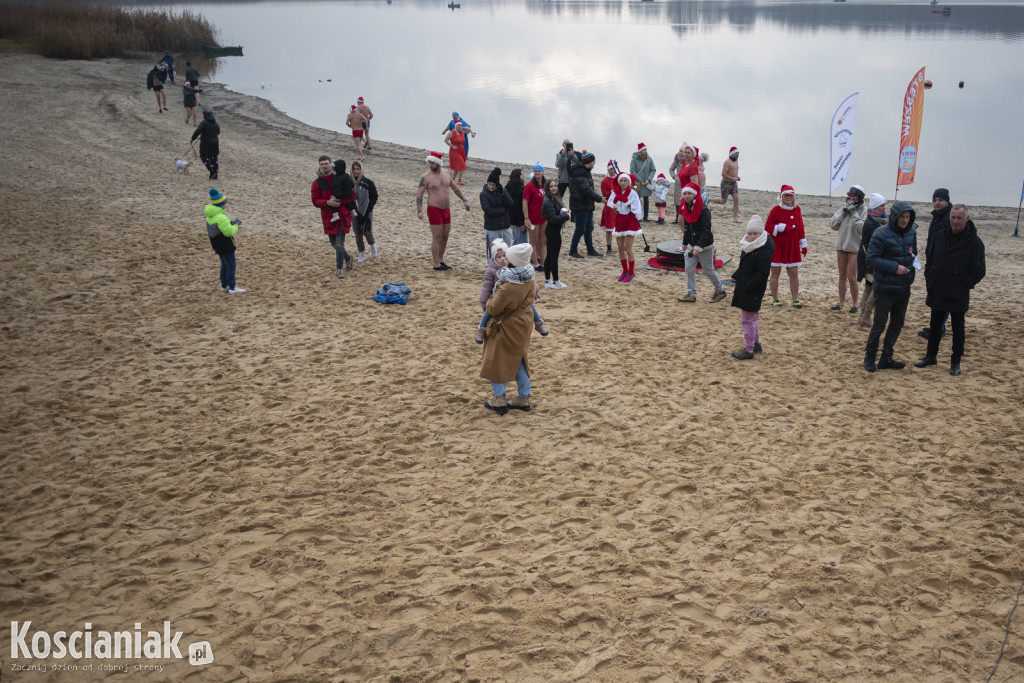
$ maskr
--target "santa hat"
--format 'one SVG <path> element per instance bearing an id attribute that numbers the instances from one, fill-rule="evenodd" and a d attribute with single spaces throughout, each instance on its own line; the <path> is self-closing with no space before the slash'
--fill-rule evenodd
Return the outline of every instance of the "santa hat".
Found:
<path id="1" fill-rule="evenodd" d="M 351 106 L 351 110 L 354 111 L 357 109 L 356 105 L 354 104 L 352 105 Z"/>
<path id="2" fill-rule="evenodd" d="M 426 159 L 427 164 L 434 163 L 441 166 L 443 161 L 443 154 L 439 152 L 435 152 L 431 151 Z"/>
<path id="3" fill-rule="evenodd" d="M 505 251 L 510 265 L 517 267 L 522 267 L 529 264 L 533 249 L 531 245 L 527 243 L 523 243 L 512 246 Z"/>
<path id="4" fill-rule="evenodd" d="M 732 157 L 734 155 L 739 154 L 740 149 L 734 146 L 730 148 L 728 157 Z"/>
<path id="5" fill-rule="evenodd" d="M 357 99 L 357 103 L 361 104 L 364 103 L 364 98 L 361 96 L 360 95 Z"/>
<path id="6" fill-rule="evenodd" d="M 191 85 L 189 81 L 185 81 L 184 86 L 185 87 L 190 87 Z"/>
<path id="7" fill-rule="evenodd" d="M 869 199 L 869 209 L 875 209 L 885 204 L 886 200 L 884 196 L 878 193 L 873 193 Z"/>
<path id="8" fill-rule="evenodd" d="M 780 191 L 780 196 L 788 194 L 795 194 L 795 191 L 793 187 L 789 185 L 782 185 Z"/>
<path id="9" fill-rule="evenodd" d="M 695 196 L 699 195 L 700 191 L 699 187 L 695 184 L 691 182 L 686 184 L 681 191 L 682 194 L 691 194 Z"/>
<path id="10" fill-rule="evenodd" d="M 665 175 L 663 173 L 659 173 L 657 177 L 659 179 L 667 179 Z"/>
<path id="11" fill-rule="evenodd" d="M 641 151 L 648 149 L 644 142 L 639 142 L 637 148 L 638 146 L 638 152 Z"/>
<path id="12" fill-rule="evenodd" d="M 619 183 L 620 179 L 624 177 L 630 180 L 631 187 L 635 182 L 633 175 L 623 172 L 619 172 L 614 179 L 617 185 Z"/>
<path id="13" fill-rule="evenodd" d="M 617 160 L 611 158 L 606 166 L 610 176 L 616 176 L 620 171 Z"/>

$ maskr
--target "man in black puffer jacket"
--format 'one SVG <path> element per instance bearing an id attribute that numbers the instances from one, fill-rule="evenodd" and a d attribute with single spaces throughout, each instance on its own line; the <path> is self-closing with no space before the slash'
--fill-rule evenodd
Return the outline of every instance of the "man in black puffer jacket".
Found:
<path id="1" fill-rule="evenodd" d="M 479 196 L 480 204 L 484 214 L 485 248 L 485 256 L 489 263 L 491 257 L 490 248 L 494 239 L 500 238 L 507 244 L 513 244 L 513 239 L 509 212 L 514 208 L 512 200 L 509 194 L 500 184 L 501 170 L 496 167 L 490 173 L 486 183 Z"/>
<path id="2" fill-rule="evenodd" d="M 915 212 L 907 202 L 895 201 L 891 208 L 888 223 L 876 230 L 869 244 L 866 257 L 867 264 L 874 272 L 874 310 L 873 323 L 868 337 L 863 365 L 868 372 L 876 372 L 875 362 L 881 335 L 885 331 L 881 358 L 876 369 L 902 369 L 906 364 L 893 359 L 894 347 L 902 329 L 914 279 L 918 252 L 916 236 Z"/>
<path id="3" fill-rule="evenodd" d="M 929 226 L 925 252 L 926 262 L 930 255 L 935 236 L 948 230 L 950 226 L 950 219 L 951 207 L 949 191 L 945 188 L 937 188 L 933 193 L 932 204 L 933 208 L 931 221 Z M 918 332 L 918 336 L 928 340 L 930 332 L 930 327 L 926 327 Z M 946 334 L 946 319 L 943 319 L 941 325 L 941 336 Z"/>
<path id="4" fill-rule="evenodd" d="M 593 246 L 593 215 L 596 203 L 603 201 L 602 195 L 595 191 L 594 183 L 591 173 L 596 161 L 594 154 L 585 150 L 580 155 L 579 164 L 571 164 L 569 175 L 570 200 L 569 207 L 575 222 L 575 229 L 570 245 L 569 256 L 575 258 L 583 258 L 578 252 L 578 246 L 581 236 L 584 240 L 588 256 L 603 257 Z"/>
<path id="5" fill-rule="evenodd" d="M 950 375 L 960 375 L 960 360 L 964 351 L 965 329 L 965 314 L 969 307 L 970 290 L 982 280 L 986 273 L 984 246 L 969 215 L 967 207 L 957 203 L 949 214 L 950 226 L 929 240 L 929 251 L 925 271 L 927 293 L 926 304 L 931 308 L 930 331 L 926 356 L 914 365 L 921 368 L 937 364 L 937 355 L 941 334 L 941 321 L 949 317 L 952 324 L 952 349 Z"/>

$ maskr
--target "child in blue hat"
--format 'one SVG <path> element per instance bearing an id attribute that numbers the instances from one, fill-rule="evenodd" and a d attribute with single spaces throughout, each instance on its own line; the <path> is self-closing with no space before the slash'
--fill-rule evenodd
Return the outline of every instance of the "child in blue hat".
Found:
<path id="1" fill-rule="evenodd" d="M 238 219 L 230 220 L 224 211 L 224 207 L 227 202 L 227 196 L 212 187 L 209 191 L 210 201 L 205 208 L 206 225 L 212 248 L 219 255 L 221 263 L 220 278 L 221 290 L 230 294 L 245 293 L 245 289 L 237 287 L 235 279 L 236 265 L 235 253 L 236 249 L 234 238 L 242 222 Z"/>

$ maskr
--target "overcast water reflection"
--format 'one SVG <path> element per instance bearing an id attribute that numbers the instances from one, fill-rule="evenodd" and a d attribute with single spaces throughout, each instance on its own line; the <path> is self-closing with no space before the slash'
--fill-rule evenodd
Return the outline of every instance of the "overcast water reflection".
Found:
<path id="1" fill-rule="evenodd" d="M 948 186 L 957 201 L 1016 206 L 1024 177 L 1024 147 L 1019 130 L 1024 93 L 1024 5 L 954 4 L 949 14 L 936 14 L 927 2 L 899 5 L 848 2 L 768 3 L 693 0 L 668 2 L 483 2 L 460 0 L 460 9 L 448 9 L 448 1 L 362 0 L 355 2 L 234 2 L 190 4 L 218 27 L 224 45 L 244 44 L 245 57 L 220 59 L 215 78 L 236 90 L 265 97 L 285 112 L 312 124 L 342 131 L 348 107 L 361 94 L 374 111 L 373 131 L 376 138 L 440 150 L 442 129 L 454 108 L 479 132 L 471 144 L 471 156 L 550 165 L 563 137 L 596 153 L 601 168 L 610 156 L 626 163 L 640 140 L 647 144 L 660 171 L 667 171 L 674 152 L 685 139 L 711 154 L 708 183 L 717 185 L 721 163 L 731 145 L 741 148 L 741 188 L 776 189 L 784 182 L 805 193 L 828 194 L 829 124 L 836 106 L 852 92 L 860 91 L 850 180 L 891 197 L 895 188 L 902 98 L 910 79 L 922 65 L 934 86 L 926 95 L 916 183 L 900 189 L 900 199 L 928 200 L 935 186 Z M 328 152 L 350 156 L 345 148 Z"/>

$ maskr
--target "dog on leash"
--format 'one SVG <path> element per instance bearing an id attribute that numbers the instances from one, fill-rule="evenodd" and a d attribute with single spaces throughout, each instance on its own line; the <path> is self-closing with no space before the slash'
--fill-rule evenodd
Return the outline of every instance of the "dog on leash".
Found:
<path id="1" fill-rule="evenodd" d="M 175 158 L 175 169 L 180 171 L 186 175 L 189 173 L 189 167 L 194 163 L 195 159 L 188 160 L 180 158 Z"/>

